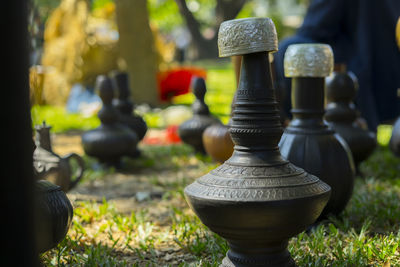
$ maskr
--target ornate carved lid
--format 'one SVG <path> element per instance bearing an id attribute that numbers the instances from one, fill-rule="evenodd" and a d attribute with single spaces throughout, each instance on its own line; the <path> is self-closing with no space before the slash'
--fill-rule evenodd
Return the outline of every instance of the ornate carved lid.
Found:
<path id="1" fill-rule="evenodd" d="M 275 52 L 278 50 L 278 40 L 275 26 L 271 19 L 267 18 L 247 18 L 243 19 L 238 19 L 225 21 L 220 26 L 218 37 L 219 57 L 226 57 L 266 51 Z"/>
<path id="2" fill-rule="evenodd" d="M 284 60 L 284 72 L 286 77 L 324 77 L 328 76 L 332 73 L 333 69 L 333 52 L 330 46 L 326 44 L 293 44 L 288 47 L 285 53 Z"/>

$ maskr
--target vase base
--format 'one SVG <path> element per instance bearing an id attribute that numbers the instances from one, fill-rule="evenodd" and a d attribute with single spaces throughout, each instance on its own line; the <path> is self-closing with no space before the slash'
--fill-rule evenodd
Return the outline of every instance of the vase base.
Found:
<path id="1" fill-rule="evenodd" d="M 279 267 L 297 267 L 288 250 L 285 250 L 278 253 L 264 255 L 252 254 L 245 254 L 233 252 L 232 250 L 229 250 L 226 256 L 219 267 Z"/>

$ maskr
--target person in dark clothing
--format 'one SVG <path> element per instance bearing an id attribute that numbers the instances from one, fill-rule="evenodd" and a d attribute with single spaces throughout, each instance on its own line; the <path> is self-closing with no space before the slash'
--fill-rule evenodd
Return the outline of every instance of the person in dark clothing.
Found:
<path id="1" fill-rule="evenodd" d="M 355 103 L 371 130 L 376 131 L 378 124 L 393 121 L 400 113 L 400 100 L 397 96 L 397 90 L 400 86 L 400 50 L 396 43 L 395 28 L 400 15 L 400 0 L 312 0 L 308 9 L 303 23 L 294 36 L 282 40 L 279 45 L 279 50 L 275 55 L 274 61 L 276 72 L 276 78 L 277 86 L 286 90 L 284 104 L 286 113 L 290 115 L 290 80 L 284 77 L 283 62 L 285 51 L 290 44 L 301 43 L 325 43 L 330 45 L 334 51 L 335 63 L 342 63 L 347 65 L 347 69 L 357 76 L 359 84 L 359 89 Z"/>

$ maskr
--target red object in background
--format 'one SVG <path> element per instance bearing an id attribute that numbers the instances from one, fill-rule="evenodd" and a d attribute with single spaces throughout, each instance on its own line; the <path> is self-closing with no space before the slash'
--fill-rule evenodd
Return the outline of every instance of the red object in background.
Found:
<path id="1" fill-rule="evenodd" d="M 181 141 L 181 140 L 178 134 L 178 126 L 176 125 L 171 126 L 167 127 L 166 132 L 165 138 L 167 143 L 180 143 Z"/>
<path id="2" fill-rule="evenodd" d="M 181 140 L 178 134 L 178 126 L 172 125 L 174 126 L 169 126 L 165 129 L 161 130 L 152 130 L 148 131 L 146 135 L 142 141 L 143 144 L 148 145 L 168 145 L 181 143 Z"/>
<path id="3" fill-rule="evenodd" d="M 157 73 L 157 79 L 159 92 L 159 96 L 161 101 L 169 101 L 172 97 L 188 93 L 190 88 L 191 81 L 193 76 L 201 77 L 206 79 L 206 71 L 203 69 L 192 67 L 182 67 L 173 69 Z"/>

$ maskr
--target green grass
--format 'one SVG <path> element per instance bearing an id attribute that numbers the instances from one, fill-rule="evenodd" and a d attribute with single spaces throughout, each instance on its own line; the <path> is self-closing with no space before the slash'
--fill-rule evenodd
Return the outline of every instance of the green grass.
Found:
<path id="1" fill-rule="evenodd" d="M 135 175 L 145 172 L 146 178 L 140 182 L 163 189 L 164 193 L 161 199 L 149 200 L 133 205 L 130 213 L 120 213 L 110 199 L 98 203 L 90 201 L 75 201 L 73 223 L 66 238 L 55 248 L 40 256 L 45 266 L 218 266 L 228 249 L 227 242 L 207 229 L 187 206 L 183 192 L 185 186 L 201 175 L 216 167 L 209 157 L 194 154 L 192 149 L 185 145 L 160 146 L 143 146 L 143 156 L 139 159 L 125 161 L 122 172 Z M 391 135 L 391 125 L 381 125 L 378 129 L 377 138 L 379 145 L 369 159 L 361 164 L 360 168 L 365 177 L 357 178 L 353 195 L 346 209 L 340 217 L 331 217 L 308 232 L 304 232 L 290 240 L 289 249 L 299 266 L 396 266 L 400 266 L 400 159 L 393 156 L 387 145 Z M 209 62 L 199 62 L 198 66 L 209 66 L 207 82 L 208 92 L 206 99 L 211 111 L 225 121 L 230 111 L 230 105 L 235 87 L 234 75 L 229 62 L 213 65 Z M 33 124 L 39 124 L 44 120 L 53 127 L 52 132 L 60 132 L 76 129 L 84 130 L 96 127 L 99 123 L 97 117 L 85 118 L 75 114 L 66 114 L 62 108 L 46 107 L 33 107 L 32 112 Z M 85 156 L 84 160 L 89 167 L 86 171 L 82 183 L 86 185 L 100 181 L 105 177 L 119 173 L 116 169 L 101 169 L 94 160 Z M 162 122 L 158 112 L 144 114 L 146 121 L 150 127 L 158 127 Z M 174 104 L 190 105 L 194 99 L 192 93 L 174 99 Z M 164 218 L 157 215 L 158 208 L 163 210 Z M 164 179 L 167 175 L 174 179 Z"/>
<path id="2" fill-rule="evenodd" d="M 100 125 L 100 121 L 96 115 L 88 117 L 85 117 L 77 113 L 68 113 L 63 107 L 49 106 L 39 106 L 37 105 L 32 107 L 31 111 L 31 115 L 32 121 L 33 126 L 41 124 L 45 121 L 45 122 L 52 127 L 51 132 L 55 133 L 59 133 L 74 130 L 89 130 L 95 128 Z"/>
<path id="3" fill-rule="evenodd" d="M 207 229 L 186 205 L 182 189 L 200 175 L 187 176 L 168 182 L 163 179 L 163 173 L 168 172 L 179 174 L 184 168 L 195 168 L 200 173 L 205 173 L 216 166 L 208 157 L 195 156 L 189 146 L 180 145 L 165 147 L 143 147 L 144 158 L 138 161 L 127 161 L 124 172 L 147 170 L 153 170 L 147 182 L 155 186 L 164 188 L 165 193 L 161 200 L 150 200 L 137 207 L 129 214 L 119 213 L 112 203 L 105 200 L 100 203 L 84 201 L 74 202 L 75 208 L 73 224 L 66 239 L 54 249 L 42 255 L 43 262 L 48 266 L 218 266 L 228 248 L 224 240 Z M 390 262 L 390 266 L 400 266 L 400 178 L 399 173 L 400 159 L 394 157 L 386 146 L 379 146 L 372 156 L 361 165 L 361 171 L 365 174 L 366 178 L 357 178 L 353 197 L 341 217 L 333 217 L 314 228 L 309 232 L 304 232 L 289 241 L 289 249 L 299 266 L 382 266 Z M 168 217 L 162 222 L 150 211 L 160 205 L 166 205 Z M 98 170 L 88 174 L 87 180 L 98 179 L 107 174 L 112 174 L 117 171 Z M 170 249 L 171 258 L 179 259 L 176 263 L 165 261 L 165 248 Z"/>

